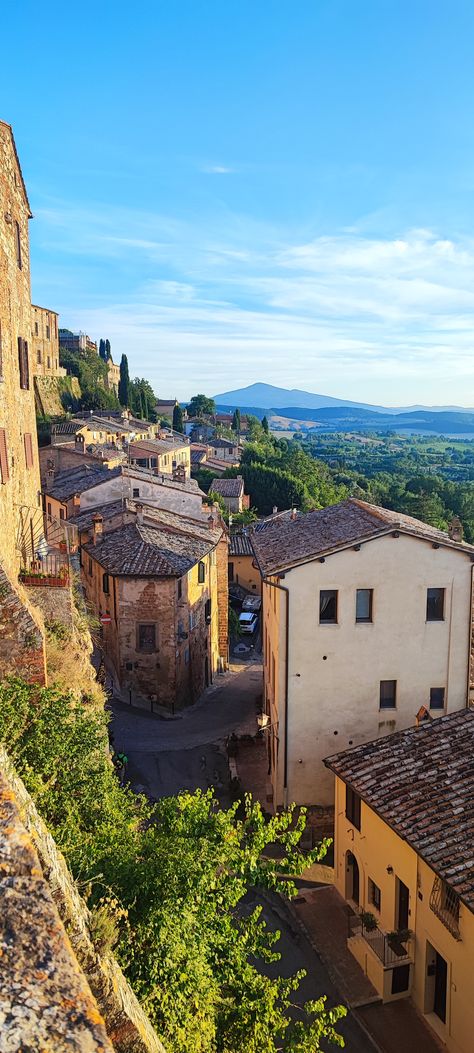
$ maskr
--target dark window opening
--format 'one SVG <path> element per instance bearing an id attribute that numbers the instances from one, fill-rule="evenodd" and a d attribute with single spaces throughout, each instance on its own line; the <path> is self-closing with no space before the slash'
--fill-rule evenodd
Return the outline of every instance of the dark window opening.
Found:
<path id="1" fill-rule="evenodd" d="M 205 580 L 205 565 L 201 560 L 198 565 L 198 583 L 202 584 Z"/>
<path id="2" fill-rule="evenodd" d="M 410 973 L 410 964 L 404 964 L 406 965 L 396 966 L 392 971 L 392 976 L 391 993 L 396 994 L 408 991 L 409 987 Z"/>
<path id="3" fill-rule="evenodd" d="M 368 895 L 369 901 L 380 913 L 381 907 L 381 893 L 380 889 L 369 876 L 368 883 Z"/>
<path id="4" fill-rule="evenodd" d="M 153 623 L 144 623 L 138 625 L 138 632 L 137 649 L 144 653 L 153 653 L 156 649 L 156 625 Z"/>
<path id="5" fill-rule="evenodd" d="M 104 594 L 108 595 L 109 593 L 109 577 L 108 573 L 104 573 L 103 575 L 102 584 Z"/>
<path id="6" fill-rule="evenodd" d="M 321 624 L 337 624 L 337 590 L 320 590 L 320 597 L 319 620 Z"/>
<path id="7" fill-rule="evenodd" d="M 445 687 L 434 687 L 430 689 L 430 709 L 437 709 L 441 710 L 444 709 L 445 703 Z"/>
<path id="8" fill-rule="evenodd" d="M 133 498 L 139 498 L 140 494 L 139 488 L 133 488 L 132 492 Z"/>
<path id="9" fill-rule="evenodd" d="M 21 337 L 18 337 L 18 355 L 20 378 L 20 388 L 24 390 L 29 390 L 29 370 L 28 347 L 28 342 Z"/>
<path id="10" fill-rule="evenodd" d="M 348 786 L 346 786 L 346 809 L 345 811 L 346 817 L 360 832 L 361 826 L 361 799 L 359 795 Z"/>
<path id="11" fill-rule="evenodd" d="M 205 619 L 207 624 L 210 624 L 211 620 L 211 616 L 212 608 L 211 599 L 208 599 L 205 604 Z"/>
<path id="12" fill-rule="evenodd" d="M 373 590 L 371 589 L 358 589 L 356 592 L 356 622 L 372 622 Z"/>
<path id="13" fill-rule="evenodd" d="M 178 579 L 177 586 L 177 595 L 179 601 L 182 597 L 182 579 Z"/>
<path id="14" fill-rule="evenodd" d="M 397 682 L 394 680 L 385 680 L 380 682 L 380 709 L 392 709 L 396 708 L 396 688 Z"/>
<path id="15" fill-rule="evenodd" d="M 19 269 L 22 269 L 22 263 L 21 240 L 20 227 L 18 221 L 15 221 L 15 245 L 17 264 Z"/>
<path id="16" fill-rule="evenodd" d="M 440 621 L 444 620 L 444 612 L 445 592 L 445 588 L 428 588 L 427 593 L 426 621 Z"/>
<path id="17" fill-rule="evenodd" d="M 228 573 L 229 581 L 233 581 L 234 579 L 234 564 L 233 562 L 229 562 L 228 567 Z"/>

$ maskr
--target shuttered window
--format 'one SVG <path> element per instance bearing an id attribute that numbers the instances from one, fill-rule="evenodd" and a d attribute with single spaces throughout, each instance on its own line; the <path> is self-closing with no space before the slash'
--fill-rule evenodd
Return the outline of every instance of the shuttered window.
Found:
<path id="1" fill-rule="evenodd" d="M 0 482 L 3 484 L 8 481 L 9 477 L 8 452 L 7 449 L 6 432 L 4 428 L 0 428 Z"/>
<path id="2" fill-rule="evenodd" d="M 22 261 L 21 242 L 21 238 L 20 227 L 18 221 L 15 221 L 15 225 L 14 229 L 15 233 L 15 246 L 18 269 L 22 269 Z"/>
<path id="3" fill-rule="evenodd" d="M 2 325 L 0 320 L 0 377 L 2 377 L 3 373 L 3 354 L 2 333 Z"/>
<path id="4" fill-rule="evenodd" d="M 29 371 L 28 348 L 28 342 L 21 337 L 18 337 L 18 356 L 20 376 L 20 388 L 24 390 L 29 390 Z"/>
<path id="5" fill-rule="evenodd" d="M 33 467 L 33 449 L 32 438 L 31 433 L 25 433 L 24 436 L 25 458 L 26 464 L 26 468 L 29 469 Z"/>

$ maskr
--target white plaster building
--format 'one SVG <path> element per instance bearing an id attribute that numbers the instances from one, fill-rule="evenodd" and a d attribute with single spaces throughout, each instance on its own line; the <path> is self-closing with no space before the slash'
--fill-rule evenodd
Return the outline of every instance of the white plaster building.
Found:
<path id="1" fill-rule="evenodd" d="M 333 803 L 333 779 L 321 762 L 329 754 L 412 725 L 421 705 L 434 717 L 466 707 L 469 693 L 472 589 L 474 547 L 463 542 L 461 525 L 455 520 L 449 535 L 407 516 L 352 499 L 305 516 L 276 518 L 258 527 L 250 536 L 263 581 L 264 700 L 269 719 L 268 735 L 274 807 L 290 802 L 328 806 Z"/>

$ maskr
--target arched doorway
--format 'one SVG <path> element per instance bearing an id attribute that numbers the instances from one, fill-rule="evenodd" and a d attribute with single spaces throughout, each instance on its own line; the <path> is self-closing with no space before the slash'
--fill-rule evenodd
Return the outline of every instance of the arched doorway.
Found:
<path id="1" fill-rule="evenodd" d="M 356 858 L 352 852 L 348 851 L 346 854 L 346 899 L 351 900 L 358 905 L 359 903 L 359 890 L 360 886 L 359 877 L 359 867 Z"/>

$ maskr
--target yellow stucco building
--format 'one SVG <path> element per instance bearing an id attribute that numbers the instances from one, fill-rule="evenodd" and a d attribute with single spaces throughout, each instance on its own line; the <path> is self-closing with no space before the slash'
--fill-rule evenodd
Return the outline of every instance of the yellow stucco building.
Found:
<path id="1" fill-rule="evenodd" d="M 385 1002 L 409 997 L 451 1053 L 471 1053 L 474 1045 L 474 711 L 469 709 L 435 720 L 422 711 L 414 727 L 334 755 L 324 762 L 336 777 L 335 812 L 335 884 L 350 907 L 348 947 Z"/>

